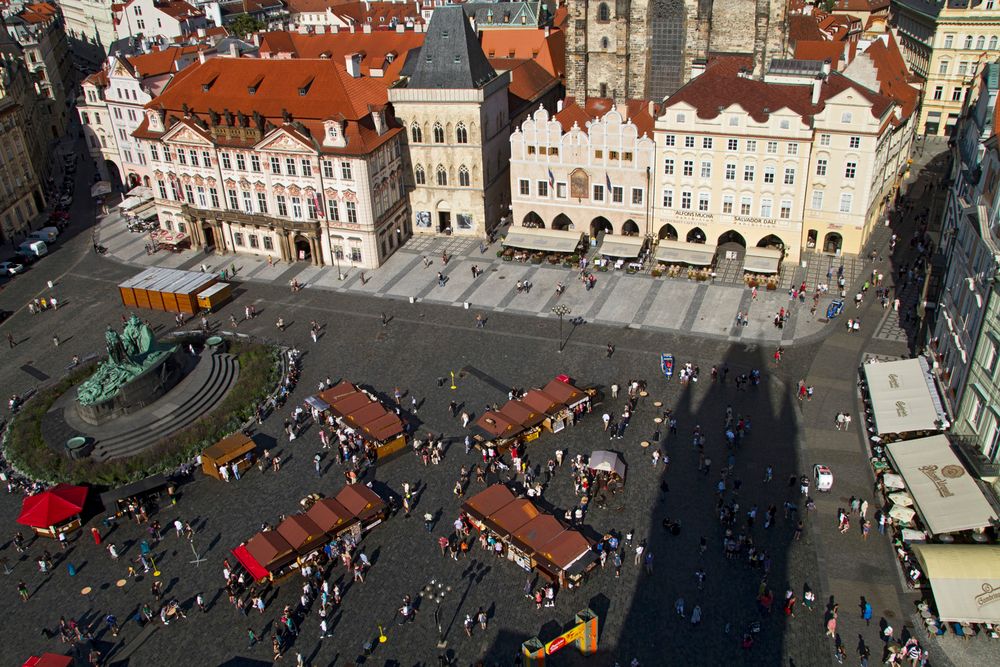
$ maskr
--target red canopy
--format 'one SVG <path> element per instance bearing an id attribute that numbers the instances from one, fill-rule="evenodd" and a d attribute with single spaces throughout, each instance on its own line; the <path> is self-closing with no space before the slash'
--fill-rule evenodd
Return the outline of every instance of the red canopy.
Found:
<path id="1" fill-rule="evenodd" d="M 244 567 L 256 582 L 269 578 L 269 572 L 249 553 L 245 544 L 234 548 L 231 552 Z"/>
<path id="2" fill-rule="evenodd" d="M 61 484 L 47 490 L 24 499 L 21 514 L 17 519 L 18 523 L 37 528 L 46 528 L 59 525 L 82 511 L 88 491 L 86 487 Z"/>
<path id="3" fill-rule="evenodd" d="M 46 653 L 39 657 L 33 656 L 29 658 L 23 663 L 23 667 L 72 667 L 73 663 L 73 659 L 69 656 L 50 653 Z"/>

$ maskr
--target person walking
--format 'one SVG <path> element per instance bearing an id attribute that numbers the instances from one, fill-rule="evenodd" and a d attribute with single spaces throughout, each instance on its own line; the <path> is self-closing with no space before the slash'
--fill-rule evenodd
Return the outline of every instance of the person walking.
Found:
<path id="1" fill-rule="evenodd" d="M 258 641 L 258 637 L 253 629 L 248 627 L 247 632 L 248 642 L 247 649 L 253 648 Z"/>
<path id="2" fill-rule="evenodd" d="M 14 348 L 17 344 L 11 332 L 8 332 L 6 335 L 8 343 L 10 348 Z"/>
<path id="3" fill-rule="evenodd" d="M 27 602 L 30 596 L 27 586 L 24 581 L 19 581 L 17 585 L 18 594 L 22 602 Z"/>
<path id="4" fill-rule="evenodd" d="M 639 543 L 635 548 L 634 565 L 638 566 L 642 563 L 642 559 L 643 553 L 645 549 L 644 543 Z"/>

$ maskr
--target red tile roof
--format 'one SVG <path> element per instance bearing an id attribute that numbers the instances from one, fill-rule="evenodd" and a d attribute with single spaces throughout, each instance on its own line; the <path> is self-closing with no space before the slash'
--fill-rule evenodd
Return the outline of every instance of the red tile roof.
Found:
<path id="1" fill-rule="evenodd" d="M 389 80 L 365 76 L 354 78 L 348 74 L 342 61 L 319 59 L 241 59 L 215 58 L 187 67 L 147 108 L 163 109 L 170 122 L 188 122 L 197 129 L 194 119 L 209 123 L 210 109 L 220 113 L 227 109 L 235 115 L 241 112 L 250 118 L 256 113 L 275 126 L 295 127 L 284 124 L 284 112 L 307 129 L 314 143 L 324 138 L 323 121 L 332 118 L 343 118 L 348 145 L 345 149 L 322 148 L 326 152 L 348 154 L 366 154 L 398 132 L 391 117 L 386 119 L 391 128 L 380 136 L 375 130 L 370 111 L 386 104 Z M 154 138 L 145 118 L 134 135 Z M 192 121 L 183 120 L 185 104 Z M 248 89 L 256 85 L 256 91 L 252 96 Z M 305 94 L 300 94 L 301 87 L 306 89 Z"/>
<path id="2" fill-rule="evenodd" d="M 509 29 L 505 30 L 486 30 L 481 33 L 481 47 L 489 59 L 512 57 L 516 59 L 534 59 L 554 77 L 562 78 L 565 72 L 565 34 L 562 30 L 540 29 Z"/>
<path id="3" fill-rule="evenodd" d="M 173 46 L 149 53 L 126 57 L 128 62 L 141 77 L 152 77 L 164 75 L 178 71 L 177 62 L 182 56 L 190 56 L 197 53 L 205 47 L 199 45 Z"/>
<path id="4" fill-rule="evenodd" d="M 740 70 L 747 67 L 748 59 L 740 57 L 717 58 L 703 74 L 684 85 L 664 102 L 664 109 L 683 102 L 695 107 L 698 118 L 708 119 L 717 117 L 722 109 L 735 104 L 739 106 L 759 122 L 764 122 L 770 112 L 786 108 L 798 114 L 804 119 L 821 111 L 825 105 L 825 101 L 849 88 L 854 89 L 872 104 L 872 115 L 876 118 L 881 118 L 893 101 L 884 95 L 871 91 L 834 71 L 822 85 L 819 104 L 813 105 L 811 101 L 811 86 L 770 83 L 740 76 Z"/>
<path id="5" fill-rule="evenodd" d="M 873 42 L 865 52 L 871 59 L 877 70 L 877 78 L 880 88 L 880 93 L 891 98 L 899 104 L 902 117 L 907 118 L 913 113 L 919 100 L 919 91 L 908 83 L 911 79 L 910 72 L 892 34 L 888 33 Z"/>
<path id="6" fill-rule="evenodd" d="M 175 19 L 182 21 L 191 18 L 203 17 L 205 15 L 203 11 L 195 7 L 184 0 L 171 0 L 167 2 L 156 3 L 156 8 Z"/>
<path id="7" fill-rule="evenodd" d="M 810 40 L 817 41 L 826 40 L 825 36 L 819 28 L 817 18 L 813 15 L 793 14 L 788 17 L 788 36 L 792 45 L 800 40 Z"/>
<path id="8" fill-rule="evenodd" d="M 616 107 L 611 98 L 590 97 L 586 99 L 582 108 L 573 96 L 564 99 L 563 109 L 555 115 L 554 119 L 562 125 L 564 132 L 568 132 L 576 124 L 586 132 L 586 122 L 599 119 Z M 650 111 L 650 102 L 643 100 L 628 100 L 626 103 L 628 120 L 636 126 L 640 136 L 645 135 L 652 137 L 655 121 L 655 117 L 659 115 L 661 105 L 654 105 L 652 115 Z"/>
<path id="9" fill-rule="evenodd" d="M 40 2 L 38 3 L 26 4 L 17 16 L 29 24 L 41 24 L 46 23 L 57 17 L 59 13 L 59 9 L 52 4 L 47 2 Z"/>
<path id="10" fill-rule="evenodd" d="M 425 34 L 411 31 L 397 32 L 350 33 L 342 32 L 334 34 L 312 35 L 283 31 L 262 33 L 259 50 L 262 58 L 294 58 L 311 59 L 327 57 L 343 64 L 345 56 L 354 53 L 362 53 L 361 72 L 369 76 L 372 69 L 384 69 L 383 78 L 395 80 L 406 59 L 407 52 L 423 44 Z M 393 59 L 392 63 L 386 62 L 390 55 Z"/>
<path id="11" fill-rule="evenodd" d="M 392 29 L 392 20 L 395 19 L 398 25 L 404 25 L 408 22 L 415 24 L 425 24 L 416 2 L 378 2 L 350 2 L 337 5 L 331 8 L 335 15 L 352 19 L 357 25 L 371 25 L 373 29 Z"/>
<path id="12" fill-rule="evenodd" d="M 489 63 L 497 71 L 509 71 L 511 82 L 509 88 L 509 94 L 526 101 L 532 101 L 540 97 L 547 91 L 560 82 L 536 62 L 532 60 L 489 59 Z"/>
<path id="13" fill-rule="evenodd" d="M 890 0 L 835 0 L 833 9 L 839 11 L 865 11 L 872 12 L 887 9 L 890 4 Z"/>
<path id="14" fill-rule="evenodd" d="M 844 58 L 844 54 L 846 42 L 838 41 L 824 41 L 802 40 L 795 43 L 794 58 L 801 60 L 814 60 L 823 61 L 829 59 L 836 70 L 839 69 L 836 65 Z"/>

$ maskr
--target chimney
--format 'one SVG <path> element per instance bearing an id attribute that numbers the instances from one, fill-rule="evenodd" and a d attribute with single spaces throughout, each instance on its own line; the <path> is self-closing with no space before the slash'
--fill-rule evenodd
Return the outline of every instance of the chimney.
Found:
<path id="1" fill-rule="evenodd" d="M 811 104 L 815 105 L 819 104 L 822 85 L 825 79 L 822 75 L 817 75 L 812 82 L 812 87 Z M 823 65 L 828 67 L 829 60 Z"/>
<path id="2" fill-rule="evenodd" d="M 652 118 L 656 118 L 656 102 L 653 100 L 648 100 L 648 113 Z"/>
<path id="3" fill-rule="evenodd" d="M 199 39 L 205 39 L 207 36 L 207 29 L 203 27 L 197 29 L 197 35 Z"/>
<path id="4" fill-rule="evenodd" d="M 198 53 L 199 63 L 204 64 L 206 61 L 206 55 L 204 51 L 199 51 Z"/>
<path id="5" fill-rule="evenodd" d="M 544 29 L 544 37 L 547 38 L 550 36 L 550 28 L 549 26 L 545 26 Z"/>
<path id="6" fill-rule="evenodd" d="M 830 58 L 823 61 L 821 70 L 823 78 L 825 78 L 829 76 L 831 72 L 832 64 Z"/>
<path id="7" fill-rule="evenodd" d="M 564 101 L 561 99 L 557 101 L 556 108 L 556 112 L 558 113 L 562 111 L 564 107 Z"/>
<path id="8" fill-rule="evenodd" d="M 239 57 L 239 51 L 237 46 L 235 42 L 231 42 L 229 46 L 229 55 L 234 58 Z"/>
<path id="9" fill-rule="evenodd" d="M 623 122 L 628 120 L 629 116 L 629 111 L 627 103 L 623 101 L 617 101 L 615 107 L 619 114 L 622 116 Z"/>
<path id="10" fill-rule="evenodd" d="M 365 34 L 370 34 L 372 31 L 372 25 L 369 23 L 365 23 L 362 28 L 362 32 Z"/>
<path id="11" fill-rule="evenodd" d="M 356 52 L 345 56 L 345 66 L 349 75 L 353 78 L 361 78 L 361 73 L 360 69 L 361 61 L 361 54 Z"/>

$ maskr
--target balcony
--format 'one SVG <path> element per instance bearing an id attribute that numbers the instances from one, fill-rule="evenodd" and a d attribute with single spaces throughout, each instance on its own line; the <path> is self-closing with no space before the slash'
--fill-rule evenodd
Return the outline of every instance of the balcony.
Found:
<path id="1" fill-rule="evenodd" d="M 975 436 L 966 435 L 958 436 L 951 434 L 949 438 L 960 456 L 971 470 L 982 480 L 992 482 L 1000 477 L 1000 462 L 989 460 L 982 452 L 978 440 Z"/>
<path id="2" fill-rule="evenodd" d="M 244 225 L 260 227 L 277 228 L 284 230 L 305 233 L 315 232 L 319 230 L 319 220 L 305 221 L 299 221 L 266 215 L 231 210 L 204 209 L 188 204 L 181 204 L 182 214 L 193 220 L 198 219 L 217 220 Z"/>

